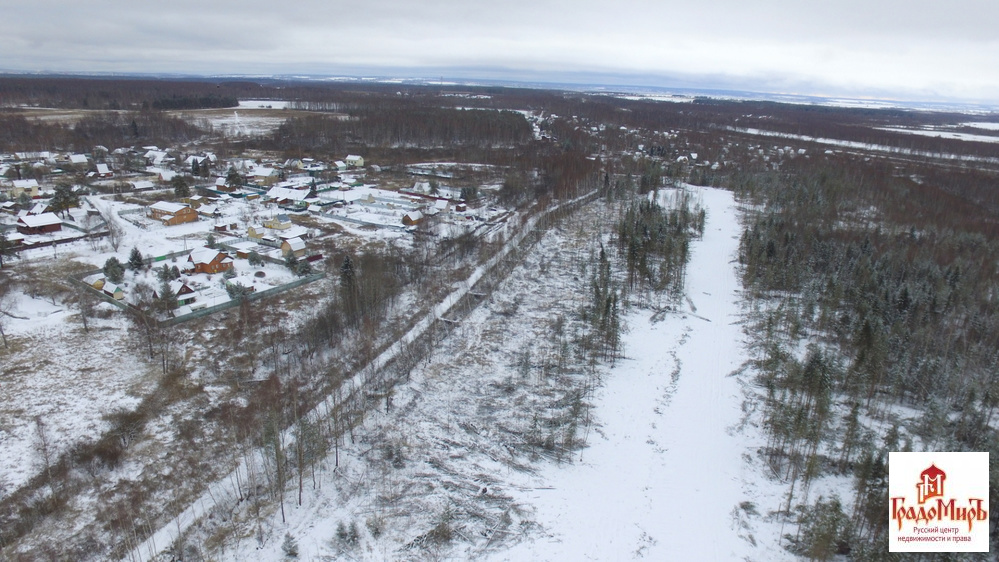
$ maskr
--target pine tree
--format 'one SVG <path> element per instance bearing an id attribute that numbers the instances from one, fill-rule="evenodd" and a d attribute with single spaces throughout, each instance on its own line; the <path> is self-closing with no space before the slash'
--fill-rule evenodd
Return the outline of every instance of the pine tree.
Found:
<path id="1" fill-rule="evenodd" d="M 297 272 L 298 263 L 298 259 L 291 250 L 284 253 L 284 259 L 286 267 L 293 272 Z"/>
<path id="2" fill-rule="evenodd" d="M 289 533 L 286 533 L 284 540 L 282 544 L 282 550 L 286 557 L 293 558 L 298 558 L 298 547 L 297 542 L 293 536 Z"/>
<path id="3" fill-rule="evenodd" d="M 171 181 L 174 191 L 175 196 L 179 198 L 185 198 L 190 197 L 191 193 L 188 181 L 182 175 L 176 175 Z"/>
<path id="4" fill-rule="evenodd" d="M 127 264 L 128 269 L 134 272 L 140 271 L 145 265 L 143 257 L 141 253 L 136 247 L 132 248 Z"/>
<path id="5" fill-rule="evenodd" d="M 162 279 L 160 285 L 155 304 L 157 310 L 167 313 L 177 308 L 178 305 L 177 296 L 170 284 L 170 281 L 166 279 Z"/>
<path id="6" fill-rule="evenodd" d="M 113 256 L 107 260 L 103 268 L 103 272 L 107 280 L 113 283 L 119 283 L 123 280 L 125 268 L 116 257 Z"/>

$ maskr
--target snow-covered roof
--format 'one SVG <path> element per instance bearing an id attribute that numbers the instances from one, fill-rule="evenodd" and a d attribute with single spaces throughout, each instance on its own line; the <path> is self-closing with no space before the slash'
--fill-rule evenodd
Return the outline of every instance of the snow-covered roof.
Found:
<path id="1" fill-rule="evenodd" d="M 39 215 L 45 213 L 49 206 L 47 203 L 41 202 L 36 202 L 29 211 L 29 214 L 34 215 Z"/>
<path id="2" fill-rule="evenodd" d="M 160 201 L 149 206 L 150 209 L 170 214 L 175 214 L 186 207 L 188 205 L 170 202 Z"/>
<path id="3" fill-rule="evenodd" d="M 202 248 L 193 249 L 188 259 L 196 264 L 206 264 L 210 263 L 220 254 L 224 254 L 212 248 L 206 247 L 200 247 Z M 227 260 L 232 261 L 232 258 L 227 256 L 221 260 L 223 264 Z"/>
<path id="4" fill-rule="evenodd" d="M 154 186 L 153 182 L 146 180 L 139 180 L 132 182 L 135 190 L 143 190 L 152 189 Z"/>
<path id="5" fill-rule="evenodd" d="M 280 200 L 286 199 L 296 201 L 301 201 L 307 198 L 309 194 L 309 190 L 301 190 L 279 187 L 276 186 L 267 191 L 267 197 Z"/>
<path id="6" fill-rule="evenodd" d="M 33 179 L 23 179 L 21 180 L 14 180 L 12 185 L 16 188 L 23 189 L 28 189 L 39 186 L 37 180 Z"/>
<path id="7" fill-rule="evenodd" d="M 309 229 L 301 226 L 296 225 L 288 229 L 275 233 L 279 237 L 282 239 L 289 239 L 299 237 L 309 237 Z"/>
<path id="8" fill-rule="evenodd" d="M 171 170 L 154 167 L 148 167 L 146 170 L 147 172 L 157 174 L 164 181 L 169 181 L 179 174 Z"/>
<path id="9" fill-rule="evenodd" d="M 154 164 L 158 164 L 162 163 L 167 156 L 167 152 L 161 151 L 155 149 L 151 149 L 144 154 L 144 158 L 145 158 Z"/>
<path id="10" fill-rule="evenodd" d="M 88 161 L 86 156 L 82 154 L 69 154 L 69 161 L 73 164 L 87 164 Z"/>
<path id="11" fill-rule="evenodd" d="M 96 167 L 98 173 L 101 174 L 107 174 L 112 173 L 107 165 L 108 164 L 97 164 Z"/>
<path id="12" fill-rule="evenodd" d="M 291 251 L 296 251 L 303 250 L 307 247 L 305 243 L 300 237 L 295 237 L 286 240 L 287 244 L 288 244 Z"/>
<path id="13" fill-rule="evenodd" d="M 57 224 L 61 224 L 63 222 L 53 213 L 44 213 L 37 215 L 28 215 L 20 217 L 19 220 L 27 226 L 32 228 L 36 228 L 46 226 Z"/>

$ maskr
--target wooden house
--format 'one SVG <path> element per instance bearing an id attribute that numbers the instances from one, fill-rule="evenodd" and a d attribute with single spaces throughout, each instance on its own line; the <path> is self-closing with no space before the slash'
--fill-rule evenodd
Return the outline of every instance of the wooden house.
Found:
<path id="1" fill-rule="evenodd" d="M 22 179 L 20 180 L 13 180 L 10 192 L 10 197 L 14 199 L 18 198 L 23 193 L 27 193 L 32 198 L 39 198 L 39 185 L 36 179 Z"/>
<path id="2" fill-rule="evenodd" d="M 178 305 L 183 306 L 194 302 L 196 298 L 194 291 L 192 288 L 182 281 L 178 280 L 170 281 L 170 287 L 175 295 L 177 300 Z M 154 290 L 153 296 L 158 299 L 159 297 L 156 290 Z"/>
<path id="3" fill-rule="evenodd" d="M 348 167 L 359 168 L 364 166 L 364 161 L 363 157 L 356 155 L 349 155 L 345 158 L 345 162 Z"/>
<path id="4" fill-rule="evenodd" d="M 410 211 L 403 216 L 402 221 L 403 225 L 410 226 L 416 225 L 423 221 L 424 217 L 422 212 L 418 211 Z"/>
<path id="5" fill-rule="evenodd" d="M 107 164 L 97 164 L 96 167 L 95 177 L 103 179 L 114 178 L 114 172 L 110 170 Z"/>
<path id="6" fill-rule="evenodd" d="M 283 230 L 291 228 L 293 223 L 287 215 L 283 214 L 278 214 L 277 216 L 269 218 L 263 222 L 263 226 L 272 229 L 279 230 Z"/>
<path id="7" fill-rule="evenodd" d="M 283 241 L 281 246 L 282 254 L 286 254 L 290 251 L 296 258 L 300 258 L 304 256 L 306 252 L 306 244 L 301 238 L 295 237 Z"/>
<path id="8" fill-rule="evenodd" d="M 233 267 L 233 259 L 225 253 L 208 247 L 202 247 L 192 251 L 188 259 L 188 270 L 197 273 L 202 273 L 211 274 L 223 272 Z"/>
<path id="9" fill-rule="evenodd" d="M 105 282 L 102 288 L 104 294 L 111 297 L 116 300 L 124 300 L 124 294 L 123 289 L 119 286 L 115 284 L 109 282 Z"/>
<path id="10" fill-rule="evenodd" d="M 256 224 L 248 226 L 247 231 L 247 237 L 255 239 L 261 239 L 266 234 L 266 230 L 264 226 L 259 224 Z"/>
<path id="11" fill-rule="evenodd" d="M 149 217 L 161 221 L 164 225 L 169 226 L 190 222 L 194 222 L 198 220 L 198 213 L 188 205 L 161 201 L 149 206 Z"/>

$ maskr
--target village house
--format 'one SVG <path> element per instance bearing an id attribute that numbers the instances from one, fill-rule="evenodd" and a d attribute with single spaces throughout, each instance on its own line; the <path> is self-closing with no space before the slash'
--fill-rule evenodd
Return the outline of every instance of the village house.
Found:
<path id="1" fill-rule="evenodd" d="M 419 211 L 410 211 L 403 216 L 402 221 L 403 225 L 410 226 L 416 225 L 423 221 L 423 214 Z"/>
<path id="2" fill-rule="evenodd" d="M 287 215 L 283 214 L 279 214 L 274 217 L 272 217 L 263 221 L 263 226 L 276 230 L 283 230 L 291 228 L 293 223 Z"/>
<path id="3" fill-rule="evenodd" d="M 149 206 L 149 217 L 156 220 L 160 220 L 165 226 L 170 226 L 185 223 L 198 221 L 198 213 L 188 205 L 161 201 Z"/>
<path id="4" fill-rule="evenodd" d="M 280 179 L 280 175 L 277 169 L 269 167 L 255 167 L 250 177 L 255 184 L 268 187 L 272 186 Z"/>
<path id="5" fill-rule="evenodd" d="M 119 286 L 115 284 L 109 282 L 105 282 L 102 286 L 102 290 L 104 294 L 111 297 L 116 300 L 124 300 L 124 294 L 123 289 Z"/>
<path id="6" fill-rule="evenodd" d="M 281 246 L 282 254 L 286 254 L 290 252 L 297 258 L 305 257 L 306 249 L 306 244 L 301 238 L 296 237 L 284 240 Z"/>
<path id="7" fill-rule="evenodd" d="M 62 226 L 62 221 L 53 213 L 44 213 L 39 215 L 26 215 L 19 217 L 16 229 L 22 234 L 26 235 L 50 233 L 60 231 Z"/>
<path id="8" fill-rule="evenodd" d="M 364 161 L 363 157 L 356 155 L 349 155 L 345 158 L 345 162 L 348 167 L 359 168 L 364 166 Z"/>
<path id="9" fill-rule="evenodd" d="M 39 185 L 36 179 L 22 179 L 20 180 L 14 180 L 12 189 L 10 191 L 11 198 L 18 198 L 23 193 L 27 193 L 32 198 L 39 198 Z"/>
<path id="10" fill-rule="evenodd" d="M 259 224 L 254 224 L 247 227 L 247 237 L 255 239 L 260 239 L 264 237 L 266 233 L 266 230 L 264 226 Z"/>
<path id="11" fill-rule="evenodd" d="M 178 305 L 182 306 L 188 304 L 195 302 L 196 298 L 193 289 L 181 280 L 174 280 L 169 283 L 170 288 L 176 297 Z M 157 299 L 160 298 L 156 290 L 154 290 L 153 297 Z"/>
<path id="12" fill-rule="evenodd" d="M 214 274 L 225 271 L 233 267 L 233 259 L 225 253 L 208 247 L 202 247 L 192 251 L 188 258 L 188 263 L 189 271 L 196 273 Z"/>
<path id="13" fill-rule="evenodd" d="M 109 165 L 101 163 L 96 165 L 96 172 L 94 172 L 94 177 L 102 179 L 114 178 L 114 172 L 110 170 Z"/>

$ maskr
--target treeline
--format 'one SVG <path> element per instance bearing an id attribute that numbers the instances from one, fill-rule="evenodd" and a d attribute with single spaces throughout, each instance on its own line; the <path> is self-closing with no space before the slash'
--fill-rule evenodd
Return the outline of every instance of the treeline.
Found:
<path id="1" fill-rule="evenodd" d="M 74 125 L 55 124 L 26 118 L 18 114 L 0 114 L 0 149 L 7 152 L 41 150 L 89 152 L 98 144 L 113 150 L 118 147 L 148 144 L 168 145 L 198 140 L 204 136 L 204 131 L 189 122 L 163 113 L 147 112 L 98 112 L 86 115 Z"/>
<path id="2" fill-rule="evenodd" d="M 291 118 L 279 127 L 271 139 L 271 146 L 276 149 L 309 152 L 343 152 L 347 147 L 366 146 L 431 148 L 449 146 L 471 146 L 476 147 L 513 146 L 531 141 L 532 131 L 522 115 L 504 111 L 466 110 L 431 107 L 413 107 L 402 109 L 388 109 L 375 106 L 353 112 L 347 120 L 338 116 L 313 115 Z"/>
<path id="3" fill-rule="evenodd" d="M 243 81 L 199 81 L 189 80 L 74 77 L 37 77 L 5 76 L 0 78 L 0 106 L 7 108 L 23 106 L 68 109 L 113 110 L 128 110 L 155 109 L 159 103 L 159 109 L 188 109 L 222 107 L 231 107 L 233 100 L 271 97 L 275 88 L 256 83 Z M 172 100 L 185 100 L 181 106 L 171 107 Z"/>
<path id="4" fill-rule="evenodd" d="M 216 95 L 196 96 L 177 96 L 175 95 L 169 98 L 162 98 L 152 101 L 152 109 L 163 110 L 200 109 L 238 107 L 239 101 L 235 96 L 220 96 Z"/>
<path id="5" fill-rule="evenodd" d="M 782 173 L 740 174 L 732 178 L 731 187 L 756 210 L 749 211 L 740 244 L 739 260 L 751 303 L 752 334 L 759 382 L 765 393 L 763 421 L 769 439 L 765 457 L 772 470 L 790 485 L 783 513 L 801 525 L 789 542 L 801 554 L 823 559 L 838 553 L 862 560 L 887 558 L 887 520 L 882 507 L 887 503 L 886 461 L 888 451 L 909 450 L 999 451 L 999 436 L 992 424 L 999 401 L 999 309 L 995 301 L 995 263 L 982 257 L 999 255 L 995 214 L 935 185 L 892 174 L 886 165 L 852 162 L 787 166 Z M 825 475 L 853 475 L 852 498 L 808 498 L 811 483 Z M 989 494 L 999 494 L 999 474 L 992 474 Z M 922 413 L 906 417 L 899 405 Z"/>

